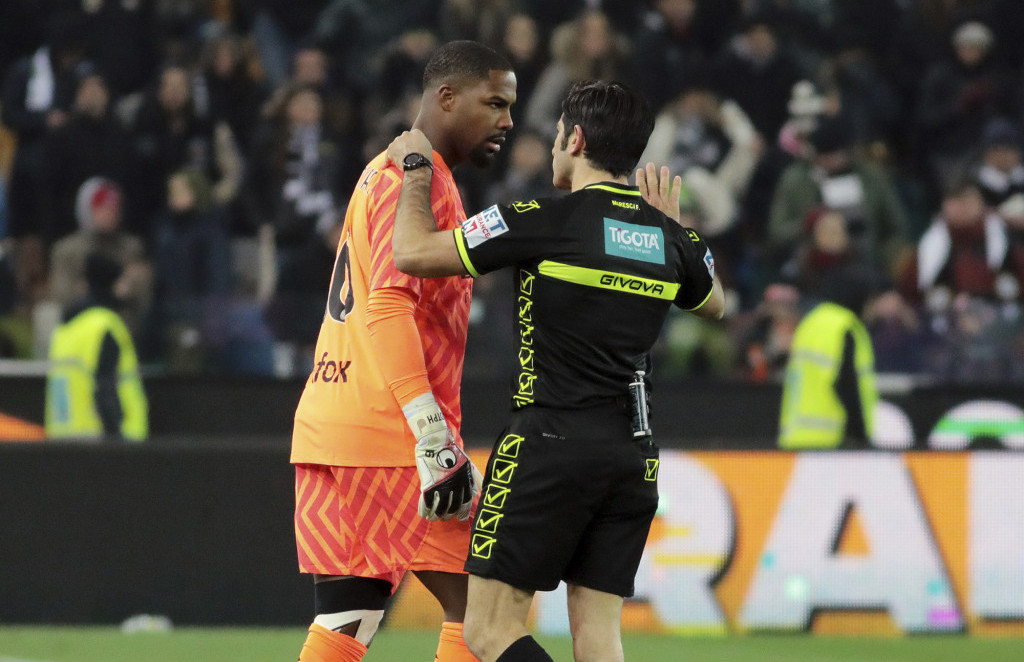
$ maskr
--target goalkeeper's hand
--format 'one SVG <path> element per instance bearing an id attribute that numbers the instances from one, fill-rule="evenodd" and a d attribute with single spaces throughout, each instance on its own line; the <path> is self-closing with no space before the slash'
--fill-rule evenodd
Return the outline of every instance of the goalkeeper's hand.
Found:
<path id="1" fill-rule="evenodd" d="M 419 502 L 419 514 L 429 520 L 448 520 L 454 516 L 463 521 L 469 518 L 474 498 L 481 486 L 481 476 L 463 450 L 455 442 L 454 436 L 448 427 L 443 415 L 432 394 L 425 393 L 416 398 L 403 408 L 403 412 L 416 439 L 415 456 L 421 487 L 421 496 Z"/>

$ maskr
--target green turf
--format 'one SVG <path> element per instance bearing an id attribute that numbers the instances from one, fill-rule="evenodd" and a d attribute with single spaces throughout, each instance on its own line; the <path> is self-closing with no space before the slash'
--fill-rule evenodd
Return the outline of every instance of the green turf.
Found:
<path id="1" fill-rule="evenodd" d="M 114 628 L 28 627 L 0 626 L 0 662 L 26 661 L 41 662 L 289 662 L 295 660 L 305 632 L 301 629 L 179 628 L 167 633 L 139 633 L 127 635 Z M 874 638 L 830 638 L 806 636 L 759 636 L 715 638 L 680 638 L 628 635 L 624 639 L 626 659 L 635 662 L 724 662 L 1021 662 L 1024 658 L 1024 639 L 984 639 L 959 636 L 929 636 L 894 639 Z M 384 630 L 379 634 L 365 660 L 369 662 L 430 662 L 436 643 L 435 632 Z M 571 644 L 567 638 L 538 638 L 558 662 L 571 662 Z"/>

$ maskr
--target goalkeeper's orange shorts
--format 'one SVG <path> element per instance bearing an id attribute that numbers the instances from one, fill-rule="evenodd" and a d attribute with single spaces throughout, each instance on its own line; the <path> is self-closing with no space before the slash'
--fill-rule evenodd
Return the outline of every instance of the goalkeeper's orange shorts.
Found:
<path id="1" fill-rule="evenodd" d="M 418 514 L 420 485 L 416 467 L 339 467 L 309 464 L 296 464 L 296 490 L 295 527 L 300 572 L 339 576 L 353 576 L 382 579 L 391 583 L 394 593 L 407 570 L 426 570 L 464 574 L 463 566 L 467 556 L 472 520 L 427 521 Z"/>

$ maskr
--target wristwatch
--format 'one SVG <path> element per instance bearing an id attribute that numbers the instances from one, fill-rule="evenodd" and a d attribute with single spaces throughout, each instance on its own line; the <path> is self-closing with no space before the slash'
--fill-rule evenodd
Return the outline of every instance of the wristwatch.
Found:
<path id="1" fill-rule="evenodd" d="M 420 168 L 425 166 L 433 169 L 431 161 L 421 153 L 417 153 L 413 152 L 405 156 L 403 160 L 403 167 L 404 171 L 408 171 Z"/>

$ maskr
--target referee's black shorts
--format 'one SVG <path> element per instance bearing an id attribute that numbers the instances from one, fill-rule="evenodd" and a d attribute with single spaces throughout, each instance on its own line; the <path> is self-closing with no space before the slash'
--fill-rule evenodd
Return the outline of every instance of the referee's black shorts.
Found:
<path id="1" fill-rule="evenodd" d="M 473 575 L 496 579 L 525 590 L 553 590 L 562 581 L 626 597 L 633 595 L 635 577 L 658 502 L 657 482 L 658 450 L 648 439 L 638 441 L 633 439 L 628 415 L 620 408 L 576 410 L 554 410 L 531 406 L 512 414 L 510 424 L 499 437 L 489 458 L 465 569 Z"/>

